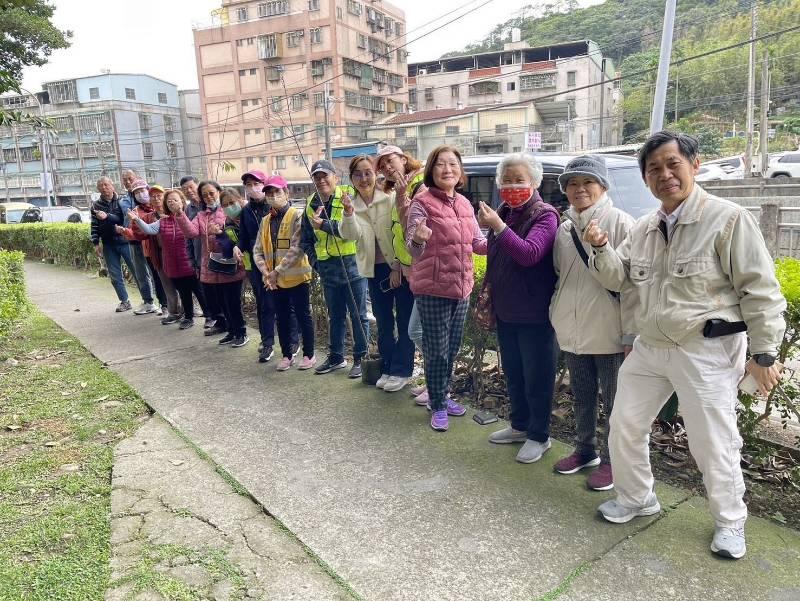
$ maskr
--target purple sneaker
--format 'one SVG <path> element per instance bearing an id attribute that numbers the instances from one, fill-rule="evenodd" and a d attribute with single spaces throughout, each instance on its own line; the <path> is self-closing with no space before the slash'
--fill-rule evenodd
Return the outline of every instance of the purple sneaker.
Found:
<path id="1" fill-rule="evenodd" d="M 449 425 L 448 422 L 448 415 L 446 411 L 442 410 L 443 411 L 437 411 L 432 413 L 431 422 L 430 421 L 431 428 L 437 431 L 447 431 Z"/>
<path id="2" fill-rule="evenodd" d="M 465 407 L 448 398 L 447 403 L 446 413 L 450 416 L 463 416 L 467 411 Z M 429 400 L 426 405 L 427 411 L 432 411 Z"/>

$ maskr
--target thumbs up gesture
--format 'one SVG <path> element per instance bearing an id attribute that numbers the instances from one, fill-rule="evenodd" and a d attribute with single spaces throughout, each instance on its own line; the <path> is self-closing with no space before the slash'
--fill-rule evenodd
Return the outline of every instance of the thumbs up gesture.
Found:
<path id="1" fill-rule="evenodd" d="M 602 247 L 608 242 L 608 232 L 601 229 L 598 225 L 598 220 L 591 220 L 585 230 L 583 236 L 583 240 L 587 242 L 594 247 Z"/>
<path id="2" fill-rule="evenodd" d="M 421 244 L 428 241 L 432 235 L 432 231 L 427 225 L 427 219 L 423 217 L 418 223 L 413 236 L 413 239 L 416 243 Z"/>
<path id="3" fill-rule="evenodd" d="M 351 198 L 349 194 L 345 194 L 342 199 L 342 203 L 344 211 L 344 215 L 349 216 L 353 215 L 354 211 L 354 206 Z"/>
<path id="4" fill-rule="evenodd" d="M 319 230 L 321 228 L 323 221 L 323 217 L 322 219 L 321 214 L 325 207 L 321 206 L 317 208 L 313 218 L 310 219 L 312 226 L 315 230 Z"/>

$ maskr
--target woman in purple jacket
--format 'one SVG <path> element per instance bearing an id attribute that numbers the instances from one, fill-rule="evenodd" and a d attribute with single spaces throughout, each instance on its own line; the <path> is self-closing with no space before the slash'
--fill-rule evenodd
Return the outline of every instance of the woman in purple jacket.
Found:
<path id="1" fill-rule="evenodd" d="M 478 218 L 482 225 L 489 228 L 487 269 L 485 276 L 490 287 L 490 296 L 496 317 L 499 348 L 511 406 L 511 426 L 490 434 L 489 441 L 498 444 L 525 442 L 515 459 L 522 463 L 537 462 L 550 447 L 549 425 L 557 356 L 554 331 L 549 320 L 549 306 L 556 282 L 552 254 L 559 223 L 558 211 L 544 202 L 536 190 L 542 181 L 542 167 L 532 155 L 518 153 L 506 156 L 497 166 L 496 182 L 502 204 L 497 213 L 481 201 Z"/>

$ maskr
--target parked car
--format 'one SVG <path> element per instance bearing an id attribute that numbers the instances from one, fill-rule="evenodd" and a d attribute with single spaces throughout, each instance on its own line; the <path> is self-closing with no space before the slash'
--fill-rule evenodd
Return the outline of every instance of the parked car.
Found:
<path id="1" fill-rule="evenodd" d="M 55 206 L 51 207 L 41 207 L 41 222 L 50 223 L 64 222 L 73 223 L 80 223 L 84 221 L 83 217 L 80 210 L 71 206 Z"/>
<path id="2" fill-rule="evenodd" d="M 5 224 L 12 224 L 23 223 L 23 217 L 27 211 L 38 208 L 34 205 L 29 203 L 19 202 L 10 202 L 6 203 L 0 203 L 0 223 Z"/>
<path id="3" fill-rule="evenodd" d="M 643 181 L 637 160 L 632 157 L 617 155 L 604 155 L 608 168 L 611 187 L 609 193 L 615 205 L 637 219 L 659 207 L 659 202 L 650 192 Z M 476 208 L 478 201 L 483 201 L 496 209 L 500 204 L 495 181 L 496 166 L 504 155 L 477 155 L 463 158 L 465 172 L 468 177 L 467 187 L 463 192 Z M 551 153 L 538 153 L 537 158 L 542 163 L 544 173 L 539 192 L 544 201 L 554 206 L 562 213 L 568 206 L 566 196 L 559 190 L 558 177 L 574 155 Z"/>
<path id="4" fill-rule="evenodd" d="M 709 181 L 716 181 L 728 179 L 734 179 L 729 172 L 719 165 L 706 163 L 700 165 L 698 172 L 695 177 L 695 180 L 700 182 Z"/>
<path id="5" fill-rule="evenodd" d="M 778 154 L 771 158 L 765 177 L 770 178 L 800 178 L 800 151 L 792 151 Z"/>

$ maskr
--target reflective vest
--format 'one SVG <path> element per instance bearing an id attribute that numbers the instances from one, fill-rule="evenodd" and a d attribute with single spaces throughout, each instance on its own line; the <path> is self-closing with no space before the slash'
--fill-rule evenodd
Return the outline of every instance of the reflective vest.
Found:
<path id="1" fill-rule="evenodd" d="M 224 231 L 228 238 L 236 245 L 239 241 L 237 228 L 229 224 L 226 224 Z M 250 271 L 252 268 L 251 258 L 249 252 L 244 252 L 242 259 L 243 265 L 246 271 Z"/>
<path id="2" fill-rule="evenodd" d="M 279 265 L 290 249 L 294 223 L 300 210 L 289 206 L 278 228 L 277 237 L 277 248 L 273 249 L 270 224 L 272 217 L 271 213 L 267 214 L 261 227 L 261 241 L 268 272 L 274 270 L 275 266 Z M 312 278 L 312 269 L 304 252 L 302 259 L 292 266 L 278 274 L 277 283 L 280 288 L 292 288 L 306 282 L 310 282 Z"/>
<path id="3" fill-rule="evenodd" d="M 395 205 L 393 206 L 391 214 L 392 224 L 392 235 L 393 233 L 392 243 L 396 258 L 402 265 L 409 266 L 412 264 L 412 258 L 405 244 L 405 234 L 404 229 L 399 220 L 399 214 Z M 406 197 L 411 201 L 415 192 L 422 184 L 424 177 L 424 173 L 420 172 L 408 182 L 406 189 Z"/>
<path id="4" fill-rule="evenodd" d="M 335 256 L 344 256 L 355 255 L 357 251 L 356 241 L 348 240 L 335 236 L 330 235 L 320 229 L 314 229 L 316 239 L 315 250 L 317 260 L 323 261 Z M 332 202 L 330 213 L 327 217 L 330 221 L 341 223 L 344 209 L 341 200 L 344 194 L 354 195 L 353 189 L 348 186 L 337 186 Z M 306 214 L 310 221 L 315 217 L 315 210 L 311 208 L 311 202 L 315 195 L 311 194 L 307 199 Z"/>

